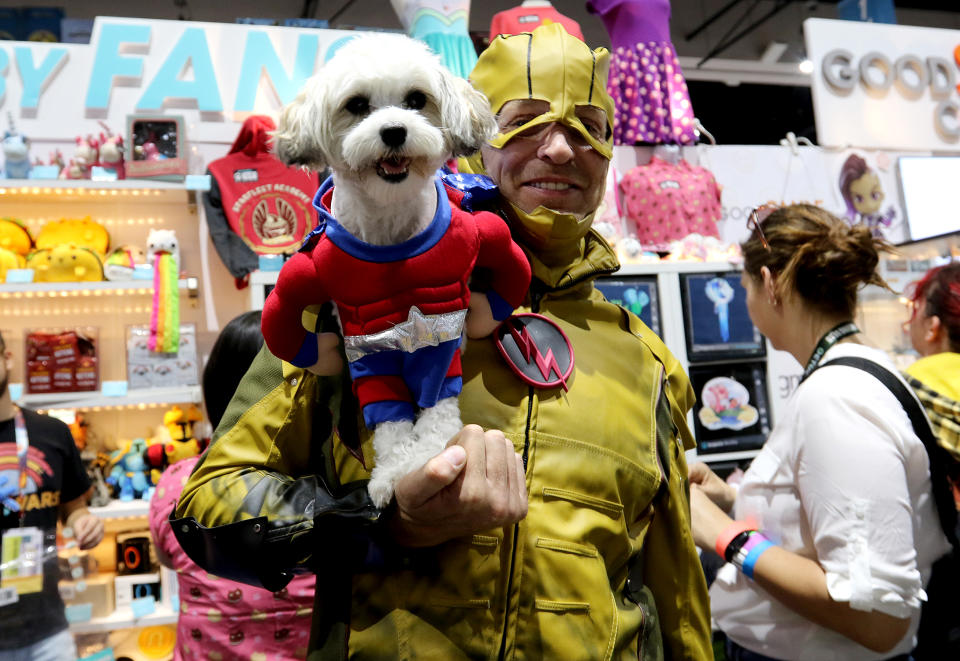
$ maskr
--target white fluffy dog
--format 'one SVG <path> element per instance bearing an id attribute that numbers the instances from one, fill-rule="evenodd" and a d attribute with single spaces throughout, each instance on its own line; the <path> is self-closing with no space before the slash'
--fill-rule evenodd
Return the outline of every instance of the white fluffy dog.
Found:
<path id="1" fill-rule="evenodd" d="M 349 41 L 308 81 L 297 99 L 285 108 L 275 136 L 275 151 L 282 161 L 318 170 L 331 168 L 334 184 L 331 214 L 351 234 L 366 243 L 381 246 L 397 245 L 419 234 L 431 224 L 439 201 L 434 181 L 437 169 L 450 157 L 475 153 L 496 131 L 496 123 L 485 97 L 448 71 L 423 43 L 400 35 L 366 34 Z M 379 507 L 390 501 L 395 481 L 438 453 L 461 427 L 457 397 L 447 397 L 419 413 L 415 422 L 382 422 L 375 427 L 374 440 L 376 461 L 368 491 Z"/>

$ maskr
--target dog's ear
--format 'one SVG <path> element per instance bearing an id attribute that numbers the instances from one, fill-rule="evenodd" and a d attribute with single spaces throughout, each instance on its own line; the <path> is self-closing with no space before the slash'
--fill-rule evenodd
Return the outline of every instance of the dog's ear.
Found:
<path id="1" fill-rule="evenodd" d="M 326 168 L 329 160 L 322 146 L 322 136 L 326 131 L 327 120 L 319 107 L 318 92 L 318 81 L 311 80 L 292 102 L 283 109 L 277 130 L 273 134 L 273 148 L 276 155 L 285 165 L 297 165 L 320 171 Z"/>
<path id="2" fill-rule="evenodd" d="M 444 90 L 442 113 L 444 123 L 448 132 L 448 138 L 453 156 L 467 156 L 476 152 L 497 133 L 497 124 L 486 96 L 474 88 L 469 82 L 446 72 L 442 77 Z"/>

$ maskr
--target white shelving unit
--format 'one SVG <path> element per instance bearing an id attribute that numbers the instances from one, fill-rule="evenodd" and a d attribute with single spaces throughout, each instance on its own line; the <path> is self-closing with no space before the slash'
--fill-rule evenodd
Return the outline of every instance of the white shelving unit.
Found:
<path id="1" fill-rule="evenodd" d="M 67 297 L 72 295 L 109 294 L 127 295 L 132 294 L 153 294 L 153 281 L 141 280 L 124 281 L 52 282 L 37 282 L 14 284 L 0 283 L 0 298 L 31 296 Z M 187 277 L 178 279 L 178 287 L 182 290 L 195 291 L 198 287 L 198 279 L 194 277 Z"/>
<path id="2" fill-rule="evenodd" d="M 128 328 L 150 323 L 153 280 L 0 284 L 0 324 L 8 346 L 14 353 L 14 380 L 23 381 L 26 349 L 23 339 L 29 330 L 96 327 L 98 366 L 101 383 L 98 391 L 36 394 L 14 393 L 18 403 L 40 410 L 75 409 L 90 412 L 85 419 L 100 434 L 99 440 L 115 441 L 131 438 L 163 420 L 158 411 L 143 410 L 176 404 L 199 404 L 202 398 L 200 385 L 127 390 L 126 347 Z M 4 215 L 18 218 L 35 236 L 45 223 L 60 218 L 93 217 L 109 231 L 111 248 L 127 245 L 145 247 L 150 229 L 174 229 L 180 242 L 181 268 L 193 273 L 200 273 L 202 239 L 197 210 L 200 191 L 210 190 L 209 176 L 192 176 L 182 183 L 134 179 L 111 182 L 82 180 L 0 180 L 0 201 Z M 101 567 L 111 567 L 115 534 L 146 529 L 150 500 L 125 501 L 116 501 L 91 511 L 103 519 L 107 535 L 102 545 L 91 551 Z M 169 580 L 160 586 L 165 599 L 157 602 L 153 613 L 136 618 L 129 608 L 122 608 L 109 615 L 69 625 L 73 633 L 110 632 L 125 628 L 175 624 L 178 614 L 169 604 Z M 199 277 L 180 277 L 180 322 L 202 328 L 208 312 L 198 305 Z"/>
<path id="3" fill-rule="evenodd" d="M 114 519 L 134 517 L 147 517 L 149 510 L 149 500 L 139 499 L 128 501 L 114 500 L 104 507 L 90 507 L 89 511 L 102 519 Z"/>
<path id="4" fill-rule="evenodd" d="M 258 271 L 251 272 L 249 279 L 250 291 L 250 299 L 249 304 L 251 310 L 262 309 L 266 298 L 268 294 L 268 288 L 275 285 L 279 275 L 279 271 Z"/>
<path id="5" fill-rule="evenodd" d="M 210 177 L 206 175 L 192 175 L 182 182 L 173 182 L 136 178 L 131 178 L 113 181 L 101 181 L 82 179 L 4 179 L 2 185 L 4 192 L 0 194 L 14 194 L 18 193 L 37 194 L 43 194 L 58 190 L 124 190 L 131 191 L 135 190 L 162 191 L 166 190 L 177 191 L 193 190 L 198 191 L 205 191 L 210 189 Z"/>
<path id="6" fill-rule="evenodd" d="M 81 410 L 121 408 L 135 408 L 150 405 L 164 405 L 178 403 L 191 403 L 198 404 L 203 400 L 200 385 L 131 390 L 121 396 L 104 395 L 101 391 L 32 394 L 24 394 L 15 402 L 30 408 L 42 410 L 70 408 Z"/>
<path id="7" fill-rule="evenodd" d="M 124 628 L 154 626 L 172 624 L 176 624 L 179 614 L 163 604 L 157 604 L 155 612 L 138 618 L 134 617 L 127 611 L 116 611 L 108 616 L 96 618 L 83 622 L 70 623 L 69 628 L 72 633 L 83 633 L 108 632 Z"/>

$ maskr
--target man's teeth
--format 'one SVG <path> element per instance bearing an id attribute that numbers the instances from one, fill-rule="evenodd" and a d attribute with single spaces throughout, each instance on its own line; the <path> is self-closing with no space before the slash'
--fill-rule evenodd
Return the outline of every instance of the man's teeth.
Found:
<path id="1" fill-rule="evenodd" d="M 573 187 L 569 184 L 565 183 L 553 182 L 535 182 L 530 184 L 532 187 L 549 190 L 567 190 Z"/>

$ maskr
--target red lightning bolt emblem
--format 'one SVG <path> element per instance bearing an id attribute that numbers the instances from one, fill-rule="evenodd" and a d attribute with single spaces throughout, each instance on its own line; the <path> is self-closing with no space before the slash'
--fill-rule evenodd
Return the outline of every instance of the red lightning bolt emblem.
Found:
<path id="1" fill-rule="evenodd" d="M 546 356 L 542 355 L 539 349 L 525 326 L 518 328 L 511 324 L 508 329 L 522 353 L 525 360 L 530 363 L 532 357 L 544 379 L 548 379 L 551 372 L 556 374 L 564 391 L 568 391 L 568 387 L 551 348 L 548 348 Z"/>

